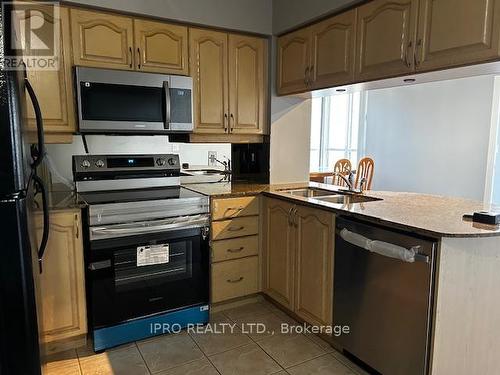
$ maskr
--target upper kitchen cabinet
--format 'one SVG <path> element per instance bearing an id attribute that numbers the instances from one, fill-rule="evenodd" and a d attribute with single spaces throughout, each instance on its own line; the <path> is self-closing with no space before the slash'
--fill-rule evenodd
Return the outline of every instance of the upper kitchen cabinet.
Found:
<path id="1" fill-rule="evenodd" d="M 73 45 L 74 65 L 119 69 L 134 70 L 134 33 L 133 20 L 129 17 L 113 15 L 108 13 L 90 11 L 78 9 L 71 9 L 71 28 Z"/>
<path id="2" fill-rule="evenodd" d="M 311 33 L 310 28 L 305 28 L 278 38 L 277 63 L 277 90 L 278 94 L 282 95 L 304 91 L 308 89 L 308 84 L 309 70 L 311 58 Z"/>
<path id="3" fill-rule="evenodd" d="M 27 76 L 33 88 L 38 99 L 42 115 L 46 143 L 72 143 L 72 133 L 76 131 L 71 64 L 71 50 L 69 26 L 69 13 L 67 8 L 61 7 L 59 12 L 60 18 L 60 34 L 58 50 L 58 58 L 59 70 L 33 70 L 27 67 Z M 55 21 L 47 5 L 33 5 L 29 8 L 38 12 L 26 12 L 22 13 L 34 17 L 39 17 L 43 14 L 42 26 L 36 33 L 52 33 Z M 26 94 L 29 137 L 31 141 L 36 142 L 36 124 L 33 106 L 29 97 Z M 34 56 L 36 51 L 24 50 L 25 55 Z"/>
<path id="4" fill-rule="evenodd" d="M 311 27 L 312 37 L 312 43 L 311 64 L 309 70 L 309 76 L 311 88 L 316 89 L 346 84 L 352 82 L 354 78 L 354 68 L 356 20 L 356 10 L 354 9 L 328 19 L 316 24 Z"/>
<path id="5" fill-rule="evenodd" d="M 136 65 L 136 69 L 149 72 L 180 74 L 181 75 L 187 75 L 189 71 L 188 62 L 188 27 L 137 19 L 134 22 Z"/>
<path id="6" fill-rule="evenodd" d="M 200 29 L 190 29 L 190 68 L 193 79 L 193 88 L 195 132 L 200 133 L 226 133 L 229 125 L 228 78 L 227 58 L 228 54 L 228 37 L 226 33 L 219 32 Z"/>
<path id="7" fill-rule="evenodd" d="M 418 0 L 375 0 L 359 7 L 358 12 L 355 81 L 364 81 L 412 73 L 414 69 L 414 62 L 412 58 L 415 44 L 418 12 Z"/>
<path id="8" fill-rule="evenodd" d="M 416 54 L 416 69 L 419 71 L 436 69 L 496 59 L 500 58 L 500 0 L 421 0 L 419 23 L 419 29 Z"/>
<path id="9" fill-rule="evenodd" d="M 260 38 L 231 34 L 229 37 L 229 97 L 230 101 L 229 128 L 230 133 L 235 133 L 247 134 L 251 133 L 262 134 L 264 130 L 267 86 L 267 72 L 266 68 L 267 54 L 267 41 Z"/>
<path id="10" fill-rule="evenodd" d="M 190 29 L 189 35 L 190 53 L 190 69 L 193 80 L 195 133 L 213 135 L 225 135 L 225 138 L 219 138 L 218 141 L 233 141 L 228 135 L 236 136 L 245 135 L 259 135 L 265 132 L 267 100 L 267 43 L 265 39 L 202 29 Z"/>

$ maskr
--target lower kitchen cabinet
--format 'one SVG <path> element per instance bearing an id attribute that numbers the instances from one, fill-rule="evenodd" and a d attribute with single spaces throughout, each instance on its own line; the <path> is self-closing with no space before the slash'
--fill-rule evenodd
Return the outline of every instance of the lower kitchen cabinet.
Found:
<path id="1" fill-rule="evenodd" d="M 290 213 L 293 208 L 292 204 L 286 202 L 273 199 L 265 199 L 263 216 L 264 256 L 263 287 L 264 292 L 289 310 L 293 310 L 294 302 L 294 286 L 295 240 L 294 235 L 295 231 L 290 220 Z"/>
<path id="2" fill-rule="evenodd" d="M 62 351 L 85 344 L 87 331 L 83 247 L 81 232 L 81 217 L 80 210 L 68 210 L 50 212 L 50 227 L 49 238 L 43 261 L 43 273 L 36 272 L 38 293 L 39 298 L 37 305 L 41 335 L 40 339 L 44 347 L 46 354 Z M 40 241 L 43 228 L 41 214 L 37 219 L 37 236 Z"/>
<path id="3" fill-rule="evenodd" d="M 335 218 L 334 214 L 321 210 L 293 204 L 275 199 L 266 199 L 264 214 L 264 278 L 263 285 L 264 293 L 288 309 L 294 312 L 308 323 L 316 325 L 327 325 L 332 323 L 333 285 L 333 263 Z"/>
<path id="4" fill-rule="evenodd" d="M 257 255 L 251 257 L 212 264 L 212 298 L 211 302 L 215 303 L 230 299 L 247 295 L 253 294 L 258 292 L 258 269 L 259 259 Z"/>
<path id="5" fill-rule="evenodd" d="M 293 221 L 296 229 L 296 252 L 295 277 L 296 281 L 295 296 L 295 313 L 311 324 L 324 325 L 330 325 L 332 321 L 333 277 L 333 254 L 335 229 L 334 220 L 335 216 L 329 212 L 298 205 L 296 213 Z"/>
<path id="6" fill-rule="evenodd" d="M 211 203 L 211 302 L 215 303 L 254 294 L 260 291 L 260 271 L 259 226 L 260 201 L 258 197 L 252 196 L 248 197 L 222 198 L 213 199 Z"/>

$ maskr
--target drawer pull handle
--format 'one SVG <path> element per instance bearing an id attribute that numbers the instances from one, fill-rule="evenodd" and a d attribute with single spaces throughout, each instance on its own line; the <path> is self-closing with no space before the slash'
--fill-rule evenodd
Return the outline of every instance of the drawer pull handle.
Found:
<path id="1" fill-rule="evenodd" d="M 244 277 L 240 277 L 237 279 L 228 279 L 227 282 L 230 283 L 237 283 L 243 281 Z"/>
<path id="2" fill-rule="evenodd" d="M 245 247 L 239 247 L 241 248 L 233 249 L 227 249 L 227 252 L 232 253 L 237 253 L 241 252 L 244 248 Z"/>
<path id="3" fill-rule="evenodd" d="M 225 212 L 224 215 L 225 216 L 232 216 L 237 214 L 243 210 L 244 210 L 244 207 L 228 207 Z M 235 211 L 234 213 L 230 213 L 231 211 Z"/>
<path id="4" fill-rule="evenodd" d="M 229 227 L 228 230 L 230 232 L 235 232 L 243 230 L 245 227 L 243 226 L 241 226 L 236 228 L 232 227 Z"/>

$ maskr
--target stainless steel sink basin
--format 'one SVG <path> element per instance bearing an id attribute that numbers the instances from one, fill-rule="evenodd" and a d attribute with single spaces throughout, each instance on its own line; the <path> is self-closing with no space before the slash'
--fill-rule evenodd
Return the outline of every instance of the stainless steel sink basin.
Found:
<path id="1" fill-rule="evenodd" d="M 342 205 L 346 204 L 363 203 L 368 202 L 379 201 L 382 199 L 361 195 L 333 195 L 329 196 L 315 197 L 316 200 L 337 204 L 342 204 Z"/>
<path id="2" fill-rule="evenodd" d="M 319 201 L 345 205 L 346 204 L 363 203 L 367 202 L 378 201 L 382 199 L 367 196 L 359 194 L 355 194 L 344 191 L 332 191 L 324 189 L 310 187 L 308 188 L 287 189 L 277 190 L 280 192 L 285 193 L 296 196 L 315 199 Z"/>
<path id="3" fill-rule="evenodd" d="M 299 188 L 297 189 L 288 189 L 278 190 L 279 192 L 286 193 L 296 196 L 307 197 L 319 197 L 332 195 L 336 194 L 335 192 L 327 190 L 316 188 Z"/>

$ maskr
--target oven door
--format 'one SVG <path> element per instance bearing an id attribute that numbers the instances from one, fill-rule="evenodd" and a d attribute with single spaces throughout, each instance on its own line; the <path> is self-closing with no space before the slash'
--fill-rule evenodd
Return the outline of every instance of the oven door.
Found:
<path id="1" fill-rule="evenodd" d="M 91 241 L 87 256 L 87 269 L 88 299 L 91 323 L 94 329 L 113 325 L 137 318 L 196 305 L 209 304 L 209 246 L 206 226 L 197 228 L 179 229 L 170 231 Z"/>

